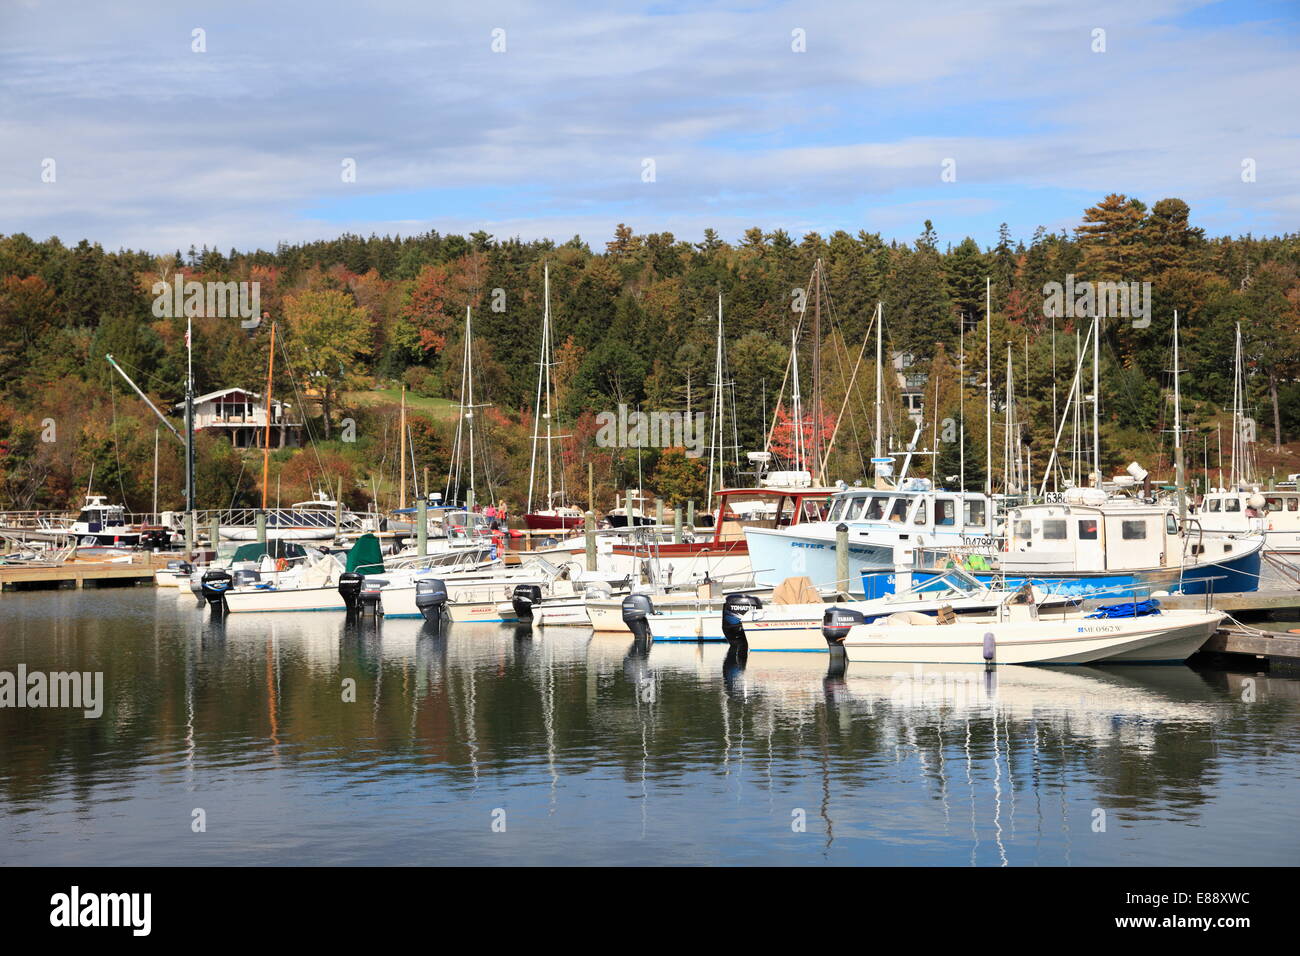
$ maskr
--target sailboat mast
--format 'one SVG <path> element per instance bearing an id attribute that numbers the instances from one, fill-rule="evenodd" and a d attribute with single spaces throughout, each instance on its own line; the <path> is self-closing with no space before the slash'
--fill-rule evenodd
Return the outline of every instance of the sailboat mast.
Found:
<path id="1" fill-rule="evenodd" d="M 875 458 L 879 459 L 883 457 L 882 435 L 883 431 L 883 303 L 878 305 L 877 324 L 875 402 L 875 424 L 874 447 Z M 879 474 L 879 466 L 875 470 Z"/>
<path id="2" fill-rule="evenodd" d="M 993 431 L 992 414 L 991 355 L 991 280 L 986 276 L 986 301 L 985 305 L 986 345 L 986 364 L 985 371 L 986 389 L 986 493 L 991 499 L 993 486 L 992 435 Z"/>
<path id="3" fill-rule="evenodd" d="M 468 399 L 468 410 L 466 416 L 469 426 L 468 430 L 469 448 L 469 493 L 467 501 L 467 505 L 472 508 L 475 495 L 475 471 L 473 379 L 472 370 L 472 307 L 467 305 L 465 348 L 466 384 Z"/>
<path id="4" fill-rule="evenodd" d="M 185 439 L 186 451 L 186 513 L 191 516 L 195 509 L 195 495 L 194 482 L 195 460 L 193 436 L 194 432 L 194 417 L 192 355 L 192 321 L 187 317 L 186 345 L 187 349 L 187 371 L 185 419 L 186 433 Z"/>
<path id="5" fill-rule="evenodd" d="M 265 408 L 266 422 L 264 434 L 264 443 L 261 510 L 265 511 L 268 505 L 269 485 L 269 460 L 272 412 L 272 390 L 275 349 L 276 323 L 273 322 L 271 327 L 267 379 L 265 394 Z"/>
<path id="6" fill-rule="evenodd" d="M 543 337 L 543 372 L 545 379 L 546 458 L 547 480 L 547 490 L 546 507 L 551 508 L 553 504 L 552 419 L 551 394 L 552 387 L 550 369 L 552 360 L 551 351 L 549 296 L 549 266 L 545 269 L 544 283 L 545 307 Z"/>
<path id="7" fill-rule="evenodd" d="M 401 393 L 401 400 L 399 424 L 399 510 L 406 508 L 406 488 L 405 484 L 406 476 L 406 411 L 405 396 L 406 388 L 404 383 Z"/>
<path id="8" fill-rule="evenodd" d="M 797 329 L 792 329 L 792 346 L 791 361 L 792 375 L 793 441 L 792 447 L 793 459 L 793 469 L 798 471 L 804 469 L 804 455 L 802 437 L 802 415 L 797 348 L 797 341 L 798 333 Z"/>
<path id="9" fill-rule="evenodd" d="M 720 291 L 718 297 L 718 318 L 714 377 L 714 392 L 711 408 L 711 440 L 707 506 L 711 507 L 714 494 L 714 466 L 716 461 L 717 489 L 721 490 L 724 484 L 724 473 L 722 440 L 724 436 L 722 387 L 723 365 L 722 357 L 723 343 L 723 325 L 722 296 Z"/>
<path id="10" fill-rule="evenodd" d="M 1093 462 L 1095 487 L 1102 487 L 1102 469 L 1100 459 L 1099 402 L 1099 364 L 1101 319 L 1098 315 L 1094 324 L 1093 367 Z"/>
<path id="11" fill-rule="evenodd" d="M 813 409 L 812 418 L 813 462 L 818 471 L 817 484 L 824 484 L 824 476 L 822 472 L 822 445 L 820 423 L 822 404 L 821 365 L 821 343 L 822 339 L 821 324 L 820 293 L 822 282 L 822 261 L 819 257 L 815 264 L 814 276 L 813 360 L 812 364 L 813 382 Z"/>
<path id="12" fill-rule="evenodd" d="M 1236 323 L 1235 330 L 1234 364 L 1233 409 L 1232 441 L 1229 486 L 1234 491 L 1238 489 L 1238 484 L 1244 477 L 1238 463 L 1239 451 L 1241 447 L 1242 401 L 1241 372 L 1241 340 L 1240 323 Z"/>
<path id="13" fill-rule="evenodd" d="M 1176 494 L 1180 521 L 1185 521 L 1187 514 L 1187 507 L 1184 468 L 1184 452 L 1182 443 L 1179 350 L 1179 335 L 1178 312 L 1174 309 L 1173 342 L 1174 366 L 1173 370 L 1174 382 L 1174 420 L 1175 478 Z"/>
<path id="14" fill-rule="evenodd" d="M 959 490 L 965 491 L 964 401 L 965 378 L 964 361 L 965 312 L 960 318 L 959 341 L 959 387 L 958 391 L 959 399 Z"/>

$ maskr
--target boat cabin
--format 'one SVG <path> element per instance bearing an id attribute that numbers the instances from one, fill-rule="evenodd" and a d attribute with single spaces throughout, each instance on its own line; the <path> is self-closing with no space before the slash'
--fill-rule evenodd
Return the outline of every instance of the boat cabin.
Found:
<path id="1" fill-rule="evenodd" d="M 834 488 L 802 487 L 760 487 L 756 488 L 730 488 L 717 492 L 718 506 L 713 531 L 713 544 L 719 546 L 727 543 L 744 542 L 744 527 L 780 528 L 824 519 L 829 500 L 835 492 Z"/>
<path id="2" fill-rule="evenodd" d="M 1181 560 L 1183 544 L 1176 512 L 1164 507 L 1103 508 L 1065 504 L 1044 504 L 1014 508 L 1007 517 L 1007 539 L 1002 565 L 1030 566 L 1045 571 L 1065 570 L 1104 571 L 1166 567 Z M 1202 546 L 1193 543 L 1188 550 L 1189 559 Z"/>
<path id="3" fill-rule="evenodd" d="M 894 526 L 894 530 L 901 530 L 900 525 L 918 533 L 950 533 L 988 536 L 994 511 L 983 494 L 918 490 L 854 488 L 840 491 L 832 502 L 825 520 L 832 523 L 859 524 L 871 522 Z"/>

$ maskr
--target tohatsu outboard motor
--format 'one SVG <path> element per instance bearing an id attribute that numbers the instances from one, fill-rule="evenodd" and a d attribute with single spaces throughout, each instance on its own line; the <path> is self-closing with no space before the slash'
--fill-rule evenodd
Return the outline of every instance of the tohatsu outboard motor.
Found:
<path id="1" fill-rule="evenodd" d="M 417 579 L 415 602 L 418 609 L 426 621 L 433 623 L 439 623 L 442 619 L 448 600 L 448 594 L 446 585 L 442 580 L 430 578 Z"/>
<path id="2" fill-rule="evenodd" d="M 622 620 L 638 640 L 648 639 L 650 635 L 647 618 L 653 611 L 653 606 L 649 595 L 638 593 L 631 593 L 624 598 L 621 605 Z"/>
<path id="3" fill-rule="evenodd" d="M 237 588 L 252 585 L 261 581 L 261 573 L 255 569 L 238 569 L 233 572 L 231 587 Z"/>
<path id="4" fill-rule="evenodd" d="M 382 601 L 381 588 L 389 583 L 387 579 L 369 576 L 365 576 L 358 596 L 360 609 L 364 612 L 380 615 Z"/>
<path id="5" fill-rule="evenodd" d="M 822 633 L 830 647 L 841 647 L 851 628 L 856 625 L 865 623 L 866 617 L 861 613 L 851 609 L 833 606 L 824 611 Z"/>
<path id="6" fill-rule="evenodd" d="M 213 569 L 205 572 L 202 577 L 201 586 L 201 595 L 208 603 L 213 614 L 223 614 L 226 610 L 225 594 L 232 584 L 232 576 L 225 569 Z"/>
<path id="7" fill-rule="evenodd" d="M 533 608 L 542 601 L 542 592 L 540 586 L 531 584 L 516 585 L 513 590 L 511 600 L 512 605 L 516 614 L 521 621 L 531 621 L 533 614 Z"/>
<path id="8" fill-rule="evenodd" d="M 360 595 L 364 582 L 364 576 L 355 572 L 345 572 L 340 576 L 338 590 L 345 604 L 346 612 L 350 615 L 356 613 L 360 606 Z"/>
<path id="9" fill-rule="evenodd" d="M 738 593 L 726 595 L 722 612 L 722 634 L 730 642 L 744 641 L 743 619 L 762 606 L 761 600 L 752 594 Z"/>

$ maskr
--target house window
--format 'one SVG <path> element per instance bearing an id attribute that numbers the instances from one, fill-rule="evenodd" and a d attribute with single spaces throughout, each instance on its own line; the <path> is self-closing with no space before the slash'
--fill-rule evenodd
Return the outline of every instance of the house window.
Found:
<path id="1" fill-rule="evenodd" d="M 1147 529 L 1146 522 L 1142 520 L 1126 520 L 1122 522 L 1121 532 L 1123 540 L 1145 540 L 1147 536 Z"/>

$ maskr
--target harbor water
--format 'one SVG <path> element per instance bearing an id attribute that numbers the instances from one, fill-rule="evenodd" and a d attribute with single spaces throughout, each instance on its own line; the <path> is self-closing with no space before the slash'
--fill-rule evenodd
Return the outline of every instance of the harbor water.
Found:
<path id="1" fill-rule="evenodd" d="M 1199 666 L 1022 668 L 835 666 L 828 654 L 730 654 L 725 644 L 639 646 L 630 635 L 595 635 L 584 629 L 531 630 L 510 625 L 447 625 L 440 634 L 416 619 L 348 624 L 341 613 L 236 615 L 218 622 L 187 593 L 142 588 L 14 593 L 0 595 L 0 671 L 103 673 L 101 715 L 68 707 L 0 708 L 0 863 L 10 865 L 548 864 L 1043 865 L 1285 865 L 1300 861 L 1300 676 Z"/>

